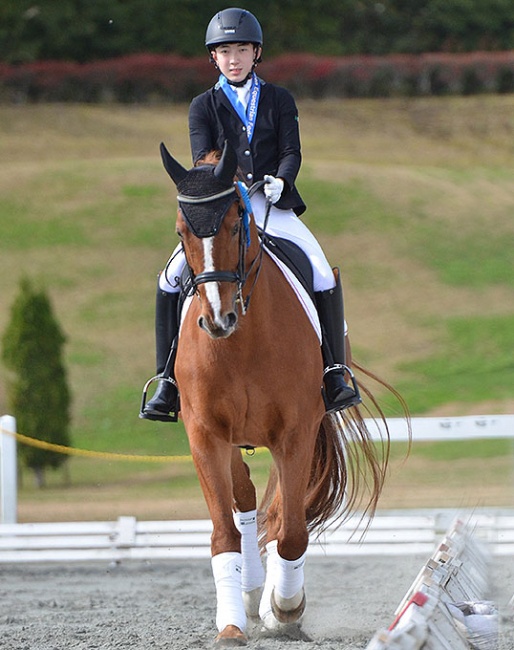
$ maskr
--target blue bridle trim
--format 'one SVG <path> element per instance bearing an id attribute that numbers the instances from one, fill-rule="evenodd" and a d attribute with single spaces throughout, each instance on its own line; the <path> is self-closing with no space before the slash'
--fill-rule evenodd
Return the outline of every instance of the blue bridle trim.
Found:
<path id="1" fill-rule="evenodd" d="M 242 216 L 243 224 L 244 229 L 246 237 L 246 244 L 248 248 L 251 242 L 249 224 L 249 219 L 252 212 L 252 208 L 251 204 L 250 199 L 246 185 L 242 181 L 237 181 L 237 185 L 244 203 L 244 212 Z"/>

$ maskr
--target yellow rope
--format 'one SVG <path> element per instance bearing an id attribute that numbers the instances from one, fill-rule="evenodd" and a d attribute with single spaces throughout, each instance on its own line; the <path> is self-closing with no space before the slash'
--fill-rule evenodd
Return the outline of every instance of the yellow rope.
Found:
<path id="1" fill-rule="evenodd" d="M 56 444 L 40 440 L 15 432 L 8 431 L 2 427 L 1 432 L 14 436 L 20 443 L 46 450 L 68 455 L 73 456 L 79 456 L 93 458 L 99 458 L 105 460 L 117 460 L 141 462 L 159 462 L 163 463 L 174 462 L 188 462 L 192 460 L 191 456 L 161 456 L 145 455 L 127 454 L 111 452 L 105 452 L 74 448 Z"/>
<path id="2" fill-rule="evenodd" d="M 147 455 L 127 454 L 111 452 L 105 452 L 75 448 L 44 441 L 21 434 L 17 432 L 12 432 L 0 427 L 0 431 L 16 438 L 20 443 L 46 450 L 72 456 L 77 456 L 107 460 L 111 460 L 135 462 L 147 462 L 162 463 L 181 462 L 183 463 L 192 461 L 192 457 L 189 455 L 162 456 L 158 455 Z M 254 450 L 254 453 L 260 451 L 265 451 L 265 449 L 260 450 Z"/>

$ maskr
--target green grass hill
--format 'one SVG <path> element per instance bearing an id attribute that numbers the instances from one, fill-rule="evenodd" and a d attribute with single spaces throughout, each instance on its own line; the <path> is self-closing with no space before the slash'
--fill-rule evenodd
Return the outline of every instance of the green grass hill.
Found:
<path id="1" fill-rule="evenodd" d="M 391 383 L 402 393 L 414 415 L 450 415 L 512 413 L 514 408 L 514 96 L 477 96 L 464 98 L 432 98 L 306 102 L 299 103 L 304 162 L 298 186 L 308 205 L 305 221 L 317 235 L 331 262 L 342 269 L 347 317 L 355 359 Z M 175 191 L 161 165 L 158 149 L 161 140 L 188 167 L 187 106 L 54 105 L 0 106 L 0 331 L 4 331 L 21 276 L 26 275 L 49 292 L 59 322 L 67 336 L 66 359 L 73 396 L 73 439 L 75 447 L 138 454 L 188 454 L 183 429 L 137 420 L 142 384 L 154 371 L 153 311 L 156 276 L 174 245 Z M 75 459 L 70 463 L 73 489 L 100 490 L 103 483 L 116 483 L 118 503 L 134 489 L 142 499 L 148 490 L 147 505 L 166 498 L 170 483 L 186 492 L 195 481 L 185 463 L 170 469 L 136 462 L 129 468 L 116 462 Z M 5 369 L 0 368 L 0 412 L 6 413 Z M 37 518 L 37 502 L 49 498 L 31 493 L 26 498 L 34 507 L 24 517 Z M 389 415 L 400 415 L 398 404 L 379 391 Z M 58 501 L 63 505 L 69 497 L 80 519 L 80 504 L 60 491 Z M 507 443 L 494 451 L 498 460 L 506 457 Z"/>

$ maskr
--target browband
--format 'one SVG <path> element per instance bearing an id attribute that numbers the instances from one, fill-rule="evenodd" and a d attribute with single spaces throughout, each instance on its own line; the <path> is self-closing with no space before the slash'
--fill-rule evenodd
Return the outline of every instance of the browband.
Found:
<path id="1" fill-rule="evenodd" d="M 209 196 L 194 197 L 182 195 L 177 195 L 177 200 L 180 202 L 190 204 L 197 204 L 210 202 L 223 197 L 227 196 L 236 191 L 234 186 L 230 188 Z"/>

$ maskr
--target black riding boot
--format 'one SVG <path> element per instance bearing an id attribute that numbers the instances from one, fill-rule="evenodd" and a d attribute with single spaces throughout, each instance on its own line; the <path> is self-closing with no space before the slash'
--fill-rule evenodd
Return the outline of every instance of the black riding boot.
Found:
<path id="1" fill-rule="evenodd" d="M 158 285 L 156 297 L 155 326 L 156 344 L 156 356 L 157 376 L 153 378 L 146 384 L 143 394 L 143 402 L 139 416 L 144 419 L 163 421 L 177 421 L 179 406 L 179 397 L 174 377 L 174 368 L 179 322 L 178 306 L 180 293 L 168 293 L 161 290 Z M 152 400 L 145 404 L 147 386 L 154 380 L 159 382 Z"/>
<path id="2" fill-rule="evenodd" d="M 342 410 L 360 403 L 361 399 L 355 379 L 346 364 L 346 357 L 344 327 L 344 314 L 342 289 L 339 274 L 339 269 L 335 269 L 336 286 L 332 289 L 314 293 L 322 330 L 322 350 L 325 369 L 323 378 L 324 384 L 323 396 L 327 413 Z M 353 384 L 353 388 L 347 384 L 344 377 L 346 372 L 350 372 Z"/>

